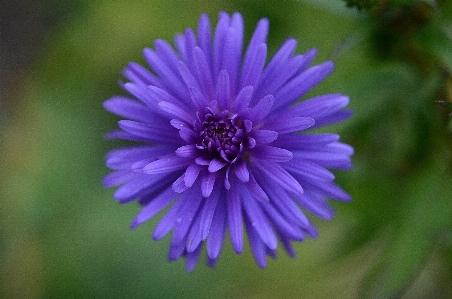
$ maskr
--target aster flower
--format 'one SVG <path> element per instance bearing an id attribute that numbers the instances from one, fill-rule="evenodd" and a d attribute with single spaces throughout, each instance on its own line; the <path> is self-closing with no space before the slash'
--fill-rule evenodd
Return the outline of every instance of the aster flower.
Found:
<path id="1" fill-rule="evenodd" d="M 260 20 L 243 55 L 243 18 L 238 12 L 231 15 L 221 11 L 213 36 L 208 15 L 202 15 L 198 25 L 197 36 L 191 28 L 174 38 L 176 50 L 166 41 L 156 39 L 154 49 L 144 49 L 143 55 L 149 69 L 132 62 L 125 68 L 123 75 L 129 82 L 120 84 L 130 96 L 114 96 L 104 103 L 105 109 L 124 118 L 118 123 L 121 130 L 109 133 L 108 137 L 136 141 L 137 145 L 113 150 L 107 154 L 106 165 L 114 171 L 103 178 L 105 187 L 121 186 L 114 192 L 114 198 L 122 204 L 137 200 L 142 208 L 130 226 L 135 228 L 169 206 L 155 229 L 152 238 L 159 240 L 173 230 L 169 251 L 169 261 L 185 257 L 187 271 L 193 270 L 205 244 L 209 266 L 214 266 L 219 256 L 227 231 L 235 252 L 242 253 L 246 234 L 257 265 L 266 267 L 267 255 L 275 257 L 279 240 L 289 255 L 295 256 L 292 241 L 303 241 L 305 236 L 316 237 L 317 231 L 304 212 L 329 220 L 334 215 L 327 199 L 349 201 L 351 197 L 334 183 L 334 176 L 328 169 L 351 169 L 352 147 L 340 142 L 337 134 L 311 133 L 307 131 L 347 119 L 352 112 L 342 109 L 350 102 L 347 96 L 339 94 L 326 94 L 299 102 L 297 101 L 333 71 L 333 62 L 310 66 L 317 52 L 313 49 L 302 55 L 295 55 L 296 41 L 288 38 L 266 65 L 267 53 L 266 41 L 269 25 L 267 18 Z"/>

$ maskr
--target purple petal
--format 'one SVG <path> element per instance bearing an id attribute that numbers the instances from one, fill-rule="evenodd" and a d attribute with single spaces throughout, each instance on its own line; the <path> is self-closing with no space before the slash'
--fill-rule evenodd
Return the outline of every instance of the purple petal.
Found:
<path id="1" fill-rule="evenodd" d="M 153 199 L 143 208 L 141 210 L 137 215 L 131 224 L 131 228 L 133 229 L 150 219 L 162 210 L 173 201 L 176 195 L 171 189 L 167 189 L 159 195 Z"/>
<path id="2" fill-rule="evenodd" d="M 199 21 L 198 26 L 198 37 L 199 45 L 203 52 L 205 56 L 206 60 L 206 64 L 210 69 L 210 75 L 212 71 L 210 67 L 212 65 L 210 60 L 212 56 L 212 42 L 211 27 L 209 18 L 207 14 L 202 14 Z M 196 55 L 196 48 L 195 50 L 195 57 Z"/>
<path id="3" fill-rule="evenodd" d="M 224 167 L 227 163 L 227 162 L 222 159 L 218 158 L 213 158 L 215 159 L 212 159 L 208 167 L 208 171 L 211 172 L 215 172 L 219 170 Z"/>
<path id="4" fill-rule="evenodd" d="M 257 144 L 264 144 L 272 142 L 278 138 L 278 133 L 274 131 L 270 130 L 253 130 L 250 135 L 255 140 Z"/>
<path id="5" fill-rule="evenodd" d="M 162 85 L 159 79 L 154 76 L 149 70 L 139 64 L 134 62 L 130 62 L 124 70 L 123 69 L 122 75 L 129 80 L 140 85 L 145 86 L 153 85 L 155 86 L 162 87 Z"/>
<path id="6" fill-rule="evenodd" d="M 207 240 L 207 253 L 209 258 L 214 259 L 218 258 L 222 245 L 226 228 L 226 212 L 225 201 L 220 200 L 217 205 L 211 225 L 210 230 L 209 236 Z"/>
<path id="7" fill-rule="evenodd" d="M 176 180 L 172 185 L 172 189 L 177 193 L 181 193 L 188 189 L 188 188 L 185 183 L 185 173 L 184 173 L 177 179 Z"/>
<path id="8" fill-rule="evenodd" d="M 259 267 L 264 268 L 265 268 L 267 264 L 266 253 L 266 249 L 264 244 L 258 235 L 255 229 L 250 222 L 246 216 L 244 220 L 248 236 L 249 243 L 255 260 Z"/>
<path id="9" fill-rule="evenodd" d="M 283 166 L 288 171 L 296 173 L 310 180 L 330 181 L 334 180 L 335 176 L 331 172 L 315 163 L 296 159 L 292 163 L 288 163 Z"/>
<path id="10" fill-rule="evenodd" d="M 209 234 L 212 221 L 217 204 L 219 200 L 219 192 L 216 192 L 216 195 L 212 196 L 205 200 L 204 208 L 201 214 L 201 218 L 200 229 L 202 232 L 202 240 L 205 240 Z"/>
<path id="11" fill-rule="evenodd" d="M 182 108 L 180 104 L 176 105 L 172 103 L 164 101 L 160 101 L 158 105 L 164 111 L 188 123 L 192 123 L 195 119 L 195 116 L 183 108 Z"/>
<path id="12" fill-rule="evenodd" d="M 164 63 L 156 52 L 148 48 L 143 50 L 143 55 L 146 61 L 155 73 L 157 73 L 159 77 L 163 79 L 165 88 L 169 89 L 170 93 L 173 94 L 179 98 L 183 99 L 185 95 L 186 90 L 187 90 L 181 78 L 179 73 L 174 72 Z"/>
<path id="13" fill-rule="evenodd" d="M 215 91 L 211 69 L 208 63 L 204 52 L 198 47 L 194 47 L 194 61 L 196 72 L 199 82 L 201 82 L 201 88 L 203 89 L 204 95 L 208 98 L 213 98 L 215 95 Z"/>
<path id="14" fill-rule="evenodd" d="M 174 229 L 173 236 L 171 244 L 178 244 L 184 241 L 187 234 L 194 220 L 196 214 L 201 205 L 204 200 L 199 194 L 197 195 L 193 190 L 189 190 L 193 192 L 186 192 L 183 194 L 191 199 L 185 201 L 184 205 L 180 208 L 177 214 L 176 223 Z"/>
<path id="15" fill-rule="evenodd" d="M 163 189 L 169 188 L 174 181 L 181 173 L 170 173 L 165 175 L 160 175 L 150 176 L 146 174 L 142 174 L 132 179 L 117 189 L 114 194 L 113 197 L 117 200 L 122 204 L 127 203 L 140 197 L 140 203 L 144 196 L 148 199 L 158 195 Z"/>
<path id="16" fill-rule="evenodd" d="M 180 147 L 175 151 L 176 155 L 180 157 L 195 158 L 199 156 L 199 151 L 196 147 L 195 145 L 191 144 L 192 145 L 187 145 Z"/>
<path id="17" fill-rule="evenodd" d="M 227 209 L 228 223 L 230 234 L 231 242 L 236 253 L 240 254 L 243 250 L 243 233 L 242 212 L 241 201 L 239 196 L 238 187 L 233 187 L 227 193 Z"/>
<path id="18" fill-rule="evenodd" d="M 189 165 L 191 160 L 185 158 L 179 157 L 174 154 L 161 158 L 149 164 L 143 168 L 143 172 L 147 174 L 155 174 L 176 171 L 174 170 L 179 170 L 185 168 Z"/>
<path id="19" fill-rule="evenodd" d="M 207 174 L 203 176 L 201 187 L 202 195 L 206 198 L 207 198 L 211 195 L 216 178 L 218 174 L 218 172 L 210 172 Z"/>
<path id="20" fill-rule="evenodd" d="M 293 55 L 293 53 L 297 45 L 297 41 L 292 38 L 287 39 L 275 54 L 270 61 L 267 66 L 266 66 L 262 76 L 262 82 L 265 82 L 267 77 L 273 79 L 274 75 L 274 71 L 280 66 L 286 63 L 291 55 Z"/>
<path id="21" fill-rule="evenodd" d="M 109 99 L 103 103 L 103 107 L 108 111 L 112 113 L 128 119 L 143 122 L 147 122 L 150 118 L 154 117 L 154 113 L 149 110 L 149 108 L 137 102 L 126 97 L 120 96 L 114 96 Z"/>
<path id="22" fill-rule="evenodd" d="M 269 122 L 265 126 L 266 129 L 272 130 L 278 132 L 278 134 L 285 134 L 299 131 L 304 130 L 313 126 L 315 122 L 313 118 L 307 117 L 289 117 L 285 118 L 279 118 L 278 120 Z"/>
<path id="23" fill-rule="evenodd" d="M 266 213 L 273 226 L 277 232 L 298 241 L 304 241 L 304 236 L 303 231 L 297 226 L 293 225 L 287 221 L 286 217 L 282 215 L 270 204 L 262 204 L 261 206 Z"/>
<path id="24" fill-rule="evenodd" d="M 300 196 L 296 196 L 295 198 L 300 205 L 308 211 L 318 217 L 325 220 L 331 220 L 334 215 L 334 210 L 327 204 L 326 200 L 318 196 L 314 196 L 313 194 L 309 194 L 307 193 Z"/>
<path id="25" fill-rule="evenodd" d="M 245 86 L 245 87 L 241 89 L 241 90 L 234 101 L 234 111 L 238 113 L 242 112 L 245 108 L 247 108 L 249 104 L 253 94 L 253 87 L 251 86 Z"/>
<path id="26" fill-rule="evenodd" d="M 334 66 L 332 62 L 328 61 L 318 65 L 310 68 L 299 75 L 286 84 L 283 88 L 276 93 L 275 98 L 275 102 L 274 109 L 287 106 L 289 105 L 301 97 L 307 92 L 320 82 L 333 71 Z"/>
<path id="27" fill-rule="evenodd" d="M 247 167 L 246 163 L 243 159 L 239 159 L 234 165 L 234 170 L 236 175 L 241 181 L 246 183 L 247 182 L 249 181 L 249 171 Z"/>
<path id="28" fill-rule="evenodd" d="M 188 252 L 186 256 L 186 271 L 188 272 L 192 272 L 195 268 L 198 262 L 200 255 L 202 247 L 202 244 L 201 244 L 192 252 Z"/>
<path id="29" fill-rule="evenodd" d="M 226 70 L 225 71 L 224 69 L 220 71 L 217 81 L 216 92 L 216 97 L 220 109 L 227 109 L 230 101 L 230 85 L 229 76 Z"/>
<path id="30" fill-rule="evenodd" d="M 336 134 L 329 134 L 325 133 L 323 134 L 287 134 L 279 136 L 277 140 L 274 141 L 272 145 L 273 145 L 288 149 L 296 149 L 301 150 L 309 146 L 323 146 L 335 142 L 339 140 L 340 136 Z"/>
<path id="31" fill-rule="evenodd" d="M 106 162 L 107 167 L 114 169 L 130 169 L 133 164 L 143 159 L 150 158 L 156 159 L 161 156 L 167 155 L 174 151 L 174 147 L 170 146 L 133 146 L 135 147 L 130 147 L 115 149 L 108 152 Z"/>
<path id="32" fill-rule="evenodd" d="M 244 82 L 243 79 L 244 73 L 248 78 L 248 74 L 251 75 L 251 70 L 255 64 L 255 57 L 259 56 L 257 52 L 262 51 L 261 45 L 266 43 L 269 25 L 269 21 L 266 19 L 261 19 L 257 25 L 249 44 L 245 54 L 244 59 L 242 70 L 242 76 L 241 81 Z M 244 84 L 245 86 L 250 84 Z M 256 75 L 260 75 L 260 73 Z"/>
<path id="33" fill-rule="evenodd" d="M 199 90 L 201 89 L 196 79 L 191 72 L 188 67 L 184 62 L 180 61 L 179 62 L 179 71 L 185 83 L 188 88 L 195 88 Z"/>
<path id="34" fill-rule="evenodd" d="M 261 122 L 268 114 L 271 110 L 272 106 L 273 106 L 274 98 L 272 95 L 268 95 L 264 97 L 250 110 L 250 119 L 252 123 L 257 124 Z"/>
<path id="35" fill-rule="evenodd" d="M 255 55 L 249 58 L 251 59 L 245 63 L 242 73 L 241 80 L 241 87 L 249 85 L 257 87 L 260 78 L 265 64 L 267 53 L 267 46 L 264 42 L 257 47 Z"/>
<path id="36" fill-rule="evenodd" d="M 285 162 L 290 160 L 293 158 L 293 154 L 289 151 L 285 149 L 282 149 L 277 147 L 264 145 L 260 145 L 253 150 L 253 157 L 260 159 L 264 161 L 279 162 Z"/>
<path id="37" fill-rule="evenodd" d="M 179 138 L 177 137 L 177 133 L 168 126 L 158 125 L 152 125 L 126 120 L 122 120 L 118 122 L 119 127 L 126 132 L 153 142 L 165 143 L 170 144 L 180 144 L 181 142 Z"/>
<path id="38" fill-rule="evenodd" d="M 269 198 L 267 194 L 266 193 L 257 182 L 252 174 L 250 172 L 250 179 L 247 185 L 251 193 L 254 197 L 260 201 L 264 202 L 268 202 L 269 200 Z"/>
<path id="39" fill-rule="evenodd" d="M 227 71 L 230 79 L 230 89 L 233 94 L 237 93 L 236 92 L 238 81 L 238 76 L 239 66 L 241 58 L 241 49 L 243 41 L 239 40 L 237 35 L 238 33 L 234 28 L 230 27 L 227 31 L 225 36 L 223 49 L 222 56 L 222 64 L 221 68 Z"/>
<path id="40" fill-rule="evenodd" d="M 191 198 L 187 196 L 183 193 L 175 202 L 171 207 L 165 214 L 156 227 L 153 234 L 153 239 L 158 240 L 162 238 L 167 234 L 173 229 L 177 222 L 177 216 L 181 208 L 186 202 L 191 200 Z M 185 248 L 185 243 L 184 246 Z"/>
<path id="41" fill-rule="evenodd" d="M 224 49 L 224 42 L 225 38 L 230 22 L 230 18 L 228 14 L 224 12 L 219 12 L 219 20 L 215 31 L 214 44 L 214 57 L 213 61 L 214 69 L 214 76 L 220 72 L 221 66 L 222 57 Z"/>
<path id="42" fill-rule="evenodd" d="M 277 183 L 283 188 L 296 194 L 301 194 L 304 192 L 303 189 L 297 180 L 283 168 L 278 164 L 271 162 L 266 161 L 263 165 L 260 160 L 254 159 L 252 161 L 253 165 L 255 165 L 271 179 Z"/>
<path id="43" fill-rule="evenodd" d="M 184 180 L 187 187 L 191 187 L 193 185 L 197 178 L 199 174 L 199 173 L 204 167 L 194 163 L 193 163 L 188 166 L 186 171 L 185 174 Z"/>
<path id="44" fill-rule="evenodd" d="M 242 203 L 247 216 L 252 226 L 256 231 L 263 242 L 271 249 L 276 249 L 277 245 L 277 239 L 275 234 L 265 215 L 262 211 L 260 205 L 256 204 L 255 200 L 248 192 L 244 191 L 242 194 L 243 198 Z M 268 205 L 270 203 L 263 203 Z"/>
<path id="45" fill-rule="evenodd" d="M 106 175 L 102 180 L 102 185 L 103 183 L 104 188 L 108 188 L 122 184 L 140 175 L 135 173 L 128 170 L 122 170 L 120 171 L 116 171 Z"/>
<path id="46" fill-rule="evenodd" d="M 198 109 L 202 109 L 208 105 L 206 98 L 205 98 L 199 90 L 193 87 L 191 87 L 190 90 L 190 96 L 193 103 Z"/>
<path id="47" fill-rule="evenodd" d="M 159 58 L 160 58 L 165 65 L 170 69 L 173 74 L 177 76 L 178 70 L 178 64 L 179 58 L 178 56 L 172 47 L 167 41 L 160 39 L 156 39 L 154 43 L 154 46 Z"/>
<path id="48" fill-rule="evenodd" d="M 196 143 L 199 137 L 199 136 L 196 132 L 189 128 L 185 127 L 184 127 L 179 130 L 179 135 L 181 139 L 190 144 L 192 144 Z"/>

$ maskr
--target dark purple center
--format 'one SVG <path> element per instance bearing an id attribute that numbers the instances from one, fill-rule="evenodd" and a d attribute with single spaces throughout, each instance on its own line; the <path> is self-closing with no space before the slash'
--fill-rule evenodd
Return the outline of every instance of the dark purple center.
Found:
<path id="1" fill-rule="evenodd" d="M 226 110 L 215 114 L 210 108 L 199 123 L 198 130 L 200 138 L 198 143 L 196 145 L 198 149 L 205 150 L 210 158 L 220 157 L 227 162 L 234 163 L 243 153 L 246 148 L 252 148 L 255 144 L 254 139 L 247 137 L 247 134 L 251 129 L 250 125 L 246 126 L 244 122 L 239 119 L 236 114 L 232 114 Z"/>

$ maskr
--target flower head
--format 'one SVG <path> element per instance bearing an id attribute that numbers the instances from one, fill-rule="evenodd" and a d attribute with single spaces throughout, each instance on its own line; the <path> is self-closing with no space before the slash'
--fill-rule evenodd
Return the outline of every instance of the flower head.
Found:
<path id="1" fill-rule="evenodd" d="M 107 110 L 126 119 L 118 122 L 121 130 L 109 133 L 109 137 L 139 142 L 139 145 L 112 150 L 107 156 L 107 166 L 115 171 L 104 177 L 104 186 L 109 187 L 121 185 L 113 195 L 121 204 L 136 200 L 143 207 L 130 226 L 134 228 L 151 218 L 166 207 L 170 206 L 153 233 L 154 239 L 160 239 L 173 230 L 169 253 L 169 261 L 185 256 L 187 270 L 191 270 L 196 266 L 202 247 L 206 245 L 209 266 L 216 265 L 227 230 L 235 252 L 242 253 L 245 230 L 256 262 L 261 267 L 266 267 L 266 255 L 275 256 L 279 239 L 290 257 L 295 255 L 291 242 L 304 240 L 305 236 L 315 237 L 318 233 L 304 211 L 328 220 L 334 215 L 326 199 L 350 200 L 350 196 L 333 183 L 334 175 L 326 168 L 347 169 L 351 167 L 352 147 L 338 141 L 338 134 L 310 133 L 306 131 L 343 120 L 351 115 L 350 111 L 342 109 L 349 103 L 348 97 L 340 94 L 327 94 L 299 102 L 298 100 L 333 71 L 332 61 L 310 67 L 317 51 L 311 50 L 304 55 L 295 55 L 296 40 L 288 39 L 268 62 L 266 41 L 269 21 L 261 18 L 243 56 L 243 20 L 241 14 L 235 13 L 231 16 L 222 11 L 212 38 L 211 25 L 207 15 L 202 15 L 199 22 L 197 36 L 191 28 L 175 38 L 176 51 L 164 40 L 155 40 L 155 50 L 146 49 L 142 52 L 150 69 L 131 62 L 122 73 L 129 82 L 120 84 L 130 96 L 114 96 L 103 104 Z"/>

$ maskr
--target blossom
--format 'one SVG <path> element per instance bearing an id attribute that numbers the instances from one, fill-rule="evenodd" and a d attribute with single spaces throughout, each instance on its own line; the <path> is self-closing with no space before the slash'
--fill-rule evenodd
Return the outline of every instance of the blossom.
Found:
<path id="1" fill-rule="evenodd" d="M 297 101 L 333 71 L 333 63 L 329 61 L 310 67 L 316 53 L 315 48 L 302 55 L 294 53 L 297 43 L 292 37 L 285 41 L 266 65 L 269 22 L 266 18 L 260 20 L 244 53 L 243 48 L 244 22 L 241 14 L 221 12 L 213 35 L 208 15 L 204 14 L 200 17 L 197 34 L 190 28 L 174 38 L 175 50 L 167 41 L 156 39 L 153 49 L 144 49 L 143 55 L 149 69 L 133 62 L 128 64 L 122 74 L 129 82 L 120 84 L 129 96 L 113 96 L 104 103 L 105 109 L 124 118 L 118 122 L 120 130 L 109 133 L 108 137 L 138 142 L 131 146 L 112 150 L 107 154 L 106 165 L 114 171 L 103 179 L 104 187 L 120 186 L 113 195 L 120 203 L 128 203 L 137 199 L 142 208 L 130 226 L 135 228 L 168 207 L 153 233 L 153 239 L 159 240 L 172 231 L 169 253 L 170 262 L 185 256 L 187 271 L 194 270 L 205 243 L 209 265 L 214 266 L 219 257 L 222 246 L 228 232 L 233 248 L 239 254 L 243 251 L 246 234 L 257 265 L 265 268 L 268 256 L 275 257 L 279 241 L 290 256 L 296 256 L 291 242 L 304 240 L 306 236 L 316 237 L 317 231 L 305 212 L 323 219 L 331 219 L 334 211 L 328 204 L 328 198 L 346 202 L 352 198 L 333 182 L 335 177 L 328 169 L 350 169 L 353 147 L 340 142 L 337 134 L 307 132 L 313 129 L 344 120 L 351 115 L 351 110 L 342 109 L 350 102 L 347 96 L 340 94 L 321 95 L 302 101 Z"/>

